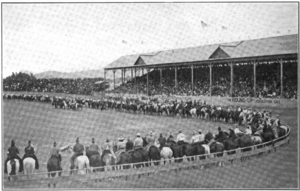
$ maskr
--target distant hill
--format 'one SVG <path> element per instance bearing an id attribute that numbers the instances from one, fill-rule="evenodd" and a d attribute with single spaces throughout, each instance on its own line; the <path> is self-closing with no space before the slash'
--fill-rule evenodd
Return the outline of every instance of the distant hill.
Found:
<path id="1" fill-rule="evenodd" d="M 80 78 L 100 78 L 98 77 L 104 78 L 104 69 L 100 69 L 98 70 L 90 70 L 74 72 L 67 73 L 69 72 L 48 71 L 44 72 L 35 74 L 34 75 L 37 79 L 46 78 L 69 78 L 73 79 Z M 106 78 L 108 81 L 113 80 L 113 73 L 112 71 L 108 71 L 106 74 Z M 116 83 L 121 77 L 121 72 L 119 71 L 115 73 Z M 126 75 L 127 78 L 129 78 L 130 72 L 127 72 Z"/>

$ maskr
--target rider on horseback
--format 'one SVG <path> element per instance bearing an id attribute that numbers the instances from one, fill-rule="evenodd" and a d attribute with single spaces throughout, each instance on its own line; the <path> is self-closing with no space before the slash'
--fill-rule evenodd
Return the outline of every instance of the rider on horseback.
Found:
<path id="1" fill-rule="evenodd" d="M 163 136 L 161 132 L 160 134 L 160 138 L 159 136 L 158 141 L 160 145 L 160 150 L 165 146 L 166 142 L 166 138 L 164 137 Z"/>
<path id="2" fill-rule="evenodd" d="M 199 138 L 200 138 L 198 133 L 195 131 L 192 133 L 191 142 L 191 144 L 200 142 Z"/>
<path id="3" fill-rule="evenodd" d="M 35 165 L 35 169 L 39 169 L 39 165 L 37 157 L 36 158 L 34 149 L 31 144 L 31 142 L 29 139 L 28 144 L 28 145 L 25 149 L 25 153 L 22 159 L 22 162 L 25 158 L 29 157 L 33 158 L 36 162 Z"/>
<path id="4" fill-rule="evenodd" d="M 75 167 L 74 161 L 77 156 L 79 156 L 83 155 L 84 147 L 83 145 L 79 143 L 79 139 L 77 136 L 76 143 L 73 148 L 73 151 L 74 153 L 70 159 L 71 165 L 70 169 L 74 169 Z"/>
<path id="5" fill-rule="evenodd" d="M 15 145 L 14 141 L 12 139 L 11 143 L 11 147 L 8 148 L 8 153 L 7 158 L 4 164 L 4 172 L 7 173 L 7 162 L 13 159 L 18 159 L 20 164 L 19 172 L 22 172 L 23 170 L 23 164 L 21 158 L 17 155 L 19 154 L 19 150 Z"/>
<path id="6" fill-rule="evenodd" d="M 100 155 L 99 152 L 100 149 L 98 145 L 96 143 L 95 145 L 95 140 L 96 139 L 92 138 L 92 143 L 89 147 L 88 152 L 86 154 L 89 159 L 91 159 L 89 158 L 93 155 Z"/>
<path id="7" fill-rule="evenodd" d="M 150 131 L 148 137 L 147 135 L 146 140 L 148 144 L 149 145 L 154 145 L 155 141 L 155 138 L 152 131 Z"/>
<path id="8" fill-rule="evenodd" d="M 111 143 L 108 138 L 105 143 L 103 149 L 104 147 L 103 152 L 101 156 L 101 161 L 102 161 L 104 156 L 109 153 L 112 154 L 115 159 L 116 159 L 116 157 L 112 148 L 113 148 Z"/>
<path id="9" fill-rule="evenodd" d="M 167 142 L 174 143 L 175 143 L 175 142 L 172 132 L 170 132 L 169 135 L 168 139 L 167 137 Z"/>
<path id="10" fill-rule="evenodd" d="M 126 142 L 124 142 L 124 139 L 125 138 L 122 137 L 118 138 L 119 142 L 117 144 L 117 150 L 125 149 L 126 147 Z"/>
<path id="11" fill-rule="evenodd" d="M 185 135 L 183 134 L 181 130 L 180 130 L 178 135 L 177 136 L 177 144 L 180 145 L 184 144 L 185 142 Z"/>
<path id="12" fill-rule="evenodd" d="M 61 151 L 60 149 L 56 147 L 56 141 L 55 143 L 54 141 L 53 146 L 50 150 L 50 157 L 54 157 L 58 158 L 58 167 L 61 171 L 62 170 L 61 165 L 62 157 L 61 159 L 60 151 Z"/>
<path id="13" fill-rule="evenodd" d="M 135 151 L 136 150 L 142 148 L 143 148 L 143 139 L 141 138 L 141 134 L 139 133 L 137 133 L 137 137 L 134 142 Z"/>
<path id="14" fill-rule="evenodd" d="M 279 117 L 279 115 L 276 115 L 276 120 L 275 118 L 274 124 L 278 127 L 282 126 L 281 125 Z"/>
<path id="15" fill-rule="evenodd" d="M 126 152 L 131 151 L 129 150 L 133 150 L 134 146 L 134 144 L 128 136 L 128 138 L 126 144 Z"/>
<path id="16" fill-rule="evenodd" d="M 238 125 L 235 125 L 234 134 L 235 132 L 236 136 L 240 137 L 244 135 L 244 133 L 239 129 Z"/>

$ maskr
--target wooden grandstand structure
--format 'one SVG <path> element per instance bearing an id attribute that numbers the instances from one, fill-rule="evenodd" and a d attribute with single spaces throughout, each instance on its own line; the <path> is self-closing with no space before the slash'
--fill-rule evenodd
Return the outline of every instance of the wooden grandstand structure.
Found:
<path id="1" fill-rule="evenodd" d="M 162 51 L 147 53 L 123 56 L 113 62 L 104 68 L 104 80 L 106 80 L 106 74 L 109 70 L 113 72 L 114 84 L 115 89 L 115 73 L 117 70 L 121 70 L 122 78 L 122 83 L 124 83 L 126 71 L 131 71 L 131 79 L 133 79 L 133 72 L 136 84 L 136 75 L 137 71 L 141 70 L 143 76 L 146 69 L 147 79 L 147 91 L 149 95 L 149 78 L 148 74 L 151 69 L 158 70 L 160 71 L 160 84 L 162 87 L 162 70 L 166 68 L 174 68 L 175 74 L 175 88 L 178 84 L 177 77 L 177 71 L 183 68 L 191 68 L 191 90 L 194 86 L 194 69 L 197 68 L 209 67 L 210 80 L 210 96 L 212 96 L 212 76 L 213 68 L 215 67 L 230 66 L 230 96 L 233 97 L 234 69 L 240 65 L 253 65 L 253 83 L 254 97 L 257 97 L 256 78 L 256 66 L 259 64 L 263 64 L 278 63 L 280 66 L 280 97 L 283 98 L 283 86 L 284 82 L 283 73 L 285 63 L 298 62 L 298 34 L 292 34 L 294 35 L 289 35 L 242 41 L 193 47 L 187 48 Z"/>

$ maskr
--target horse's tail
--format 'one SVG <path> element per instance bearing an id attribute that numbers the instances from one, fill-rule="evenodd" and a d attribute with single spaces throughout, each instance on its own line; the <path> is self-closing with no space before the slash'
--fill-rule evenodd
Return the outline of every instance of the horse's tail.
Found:
<path id="1" fill-rule="evenodd" d="M 13 161 L 12 159 L 10 163 L 11 165 L 11 170 L 10 175 L 16 175 L 16 162 L 13 158 Z"/>

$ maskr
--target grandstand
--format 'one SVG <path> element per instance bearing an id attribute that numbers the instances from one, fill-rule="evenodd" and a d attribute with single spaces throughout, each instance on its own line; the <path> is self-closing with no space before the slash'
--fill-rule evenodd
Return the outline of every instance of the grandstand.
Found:
<path id="1" fill-rule="evenodd" d="M 123 56 L 105 67 L 104 74 L 104 81 L 106 78 L 106 73 L 111 71 L 114 75 L 118 69 L 122 74 L 122 85 L 118 87 L 113 83 L 114 90 L 109 91 L 115 93 L 123 93 L 155 95 L 165 94 L 170 95 L 199 96 L 246 97 L 262 97 L 297 99 L 297 74 L 298 34 L 259 39 L 209 45 L 139 54 Z M 125 83 L 126 71 L 131 71 L 131 79 Z"/>

